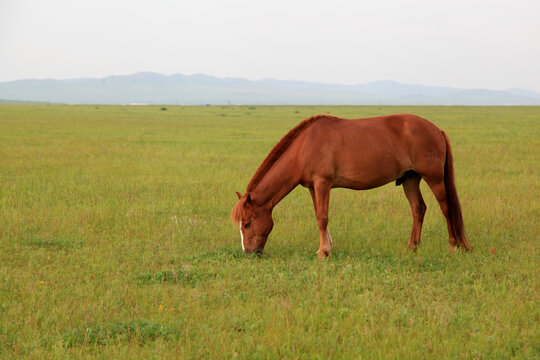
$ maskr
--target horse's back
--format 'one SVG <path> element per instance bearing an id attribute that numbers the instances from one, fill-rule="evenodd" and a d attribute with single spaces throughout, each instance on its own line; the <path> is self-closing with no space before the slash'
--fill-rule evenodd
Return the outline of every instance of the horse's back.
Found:
<path id="1" fill-rule="evenodd" d="M 335 187 L 344 187 L 360 189 L 367 189 L 383 185 L 396 179 L 408 170 L 416 170 L 434 166 L 434 159 L 444 158 L 445 148 L 442 132 L 431 122 L 418 116 L 409 114 L 398 114 L 371 118 L 357 119 L 345 119 L 329 116 L 321 118 L 310 127 L 301 142 L 302 148 L 300 156 L 304 171 L 303 177 L 307 179 L 317 176 L 330 179 Z"/>

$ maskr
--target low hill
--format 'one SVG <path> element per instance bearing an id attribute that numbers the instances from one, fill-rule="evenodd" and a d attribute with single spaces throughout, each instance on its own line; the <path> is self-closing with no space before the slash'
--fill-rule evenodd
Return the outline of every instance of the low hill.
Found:
<path id="1" fill-rule="evenodd" d="M 510 89 L 502 91 L 496 91 L 481 89 L 465 89 L 402 84 L 392 81 L 380 81 L 356 85 L 343 85 L 268 79 L 254 81 L 241 78 L 220 78 L 202 74 L 190 75 L 175 74 L 170 75 L 148 72 L 142 72 L 130 75 L 112 76 L 100 79 L 86 78 L 63 80 L 48 79 L 44 80 L 23 80 L 0 83 L 0 98 L 26 102 L 32 101 L 77 104 L 129 104 L 133 103 L 156 104 L 184 104 L 188 105 L 207 104 L 264 104 L 345 105 L 540 105 L 540 94 L 526 89 Z"/>

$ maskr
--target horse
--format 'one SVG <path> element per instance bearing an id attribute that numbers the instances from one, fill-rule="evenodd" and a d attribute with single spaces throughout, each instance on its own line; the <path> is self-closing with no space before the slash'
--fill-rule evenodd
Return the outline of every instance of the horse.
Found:
<path id="1" fill-rule="evenodd" d="M 452 152 L 447 134 L 428 120 L 412 114 L 399 114 L 359 119 L 345 119 L 325 114 L 319 114 L 305 119 L 285 135 L 273 148 L 261 164 L 251 179 L 244 194 L 236 192 L 238 200 L 231 213 L 232 222 L 240 227 L 241 242 L 244 252 L 262 253 L 274 223 L 272 217 L 273 208 L 298 185 L 308 188 L 313 202 L 320 235 L 320 245 L 317 253 L 320 260 L 329 257 L 333 243 L 328 228 L 328 214 L 330 190 L 334 188 L 347 188 L 357 190 L 367 190 L 395 181 L 396 186 L 402 185 L 406 197 L 410 204 L 413 220 L 412 232 L 407 247 L 415 252 L 420 242 L 422 225 L 426 208 L 419 186 L 423 178 L 437 199 L 446 220 L 451 252 L 457 247 L 471 251 L 465 232 L 462 213 L 455 184 Z"/>

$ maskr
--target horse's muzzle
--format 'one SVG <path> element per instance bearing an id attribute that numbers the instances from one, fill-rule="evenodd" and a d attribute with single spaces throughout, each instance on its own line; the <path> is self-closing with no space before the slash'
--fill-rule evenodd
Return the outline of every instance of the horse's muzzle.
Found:
<path id="1" fill-rule="evenodd" d="M 258 249 L 250 250 L 245 250 L 245 253 L 252 253 L 258 256 L 262 256 L 263 254 L 263 250 L 260 248 L 256 248 Z"/>

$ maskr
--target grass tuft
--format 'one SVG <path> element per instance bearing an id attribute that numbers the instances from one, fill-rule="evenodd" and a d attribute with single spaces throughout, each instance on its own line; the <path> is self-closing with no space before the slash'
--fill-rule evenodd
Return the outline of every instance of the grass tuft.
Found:
<path id="1" fill-rule="evenodd" d="M 137 276 L 137 280 L 141 285 L 156 284 L 188 284 L 194 287 L 199 282 L 205 281 L 209 279 L 216 278 L 216 275 L 212 273 L 206 273 L 196 269 L 192 269 L 188 271 L 178 269 L 180 270 L 165 270 L 154 273 L 144 273 Z"/>
<path id="2" fill-rule="evenodd" d="M 84 241 L 81 239 L 70 237 L 32 237 L 23 242 L 23 244 L 29 247 L 39 248 L 58 249 L 71 249 L 81 247 Z"/>
<path id="3" fill-rule="evenodd" d="M 91 327 L 82 327 L 70 330 L 63 334 L 63 345 L 69 348 L 80 345 L 108 345 L 120 342 L 134 342 L 141 345 L 149 341 L 154 341 L 159 338 L 166 340 L 177 340 L 180 336 L 180 332 L 175 328 L 155 323 L 142 320 L 136 320 L 128 322 L 114 322 L 95 325 Z"/>

